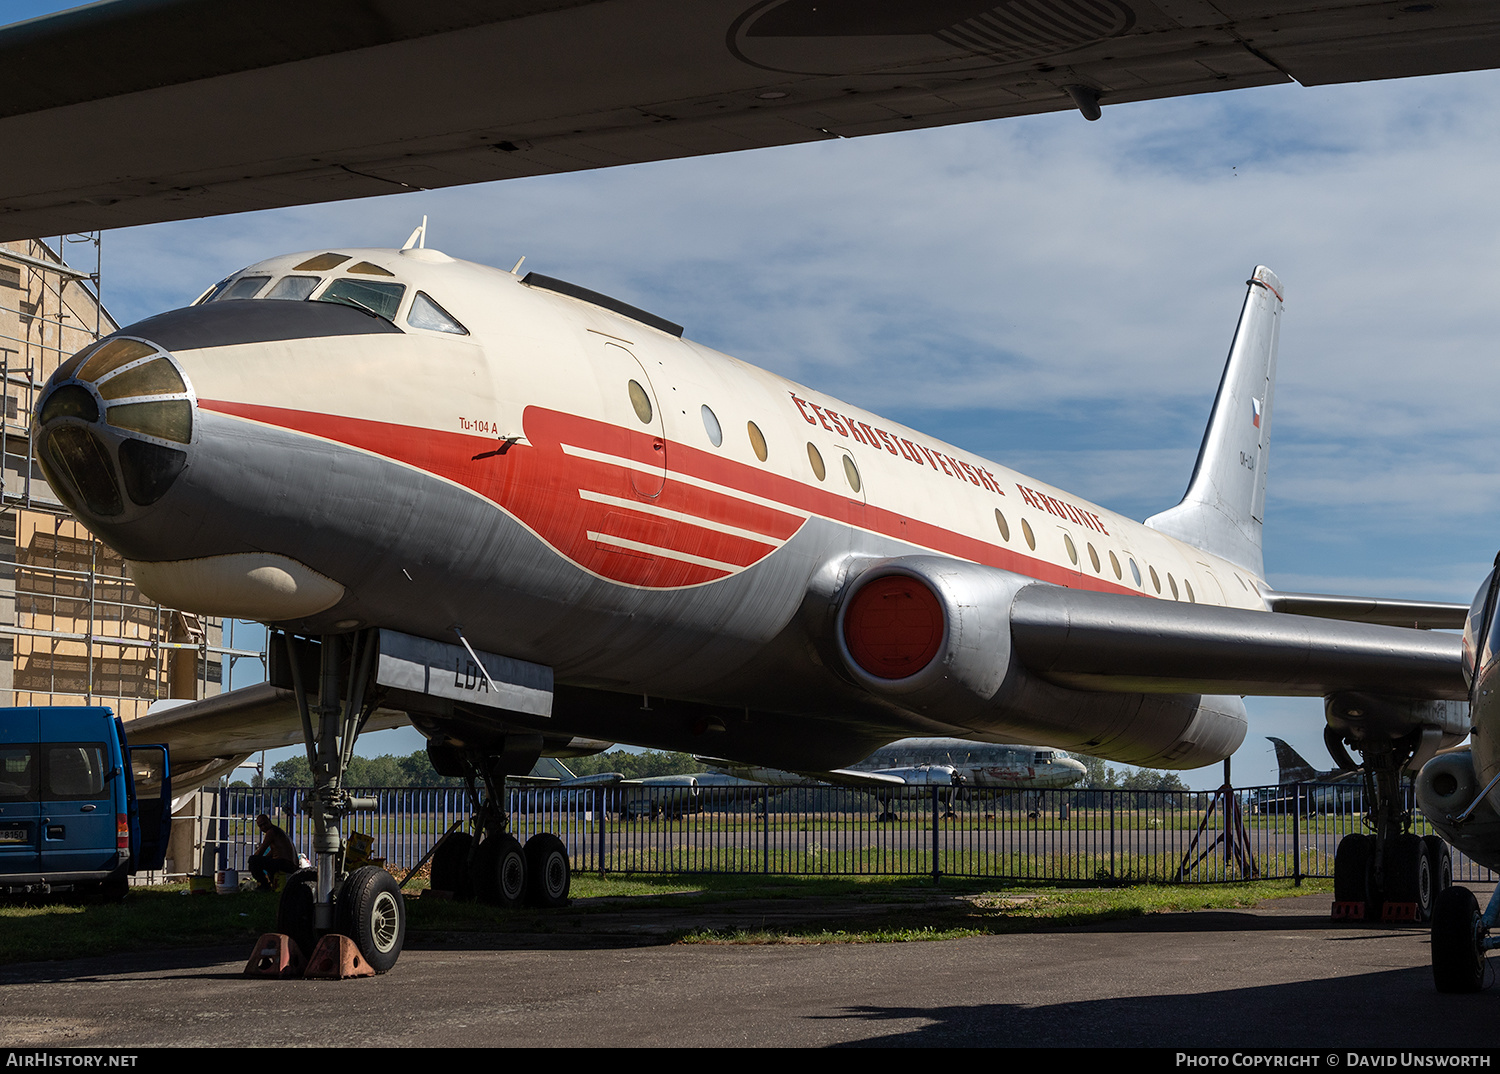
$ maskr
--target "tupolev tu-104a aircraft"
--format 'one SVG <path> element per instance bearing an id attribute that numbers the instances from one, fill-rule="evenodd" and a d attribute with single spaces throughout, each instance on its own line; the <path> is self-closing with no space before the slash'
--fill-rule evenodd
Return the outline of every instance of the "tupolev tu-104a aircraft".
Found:
<path id="1" fill-rule="evenodd" d="M 539 757 L 619 740 L 796 770 L 840 768 L 890 740 L 916 735 L 1041 743 L 1141 765 L 1191 769 L 1230 756 L 1246 734 L 1242 694 L 1326 696 L 1330 744 L 1361 752 L 1382 806 L 1374 854 L 1359 860 L 1360 898 L 1414 904 L 1430 898 L 1432 864 L 1421 840 L 1412 858 L 1397 776 L 1467 733 L 1459 638 L 1409 627 L 1461 623 L 1462 607 L 1272 592 L 1264 577 L 1260 545 L 1282 285 L 1266 267 L 1254 270 L 1199 457 L 1184 500 L 1142 524 L 877 415 L 693 343 L 671 322 L 567 282 L 485 268 L 424 248 L 420 228 L 402 250 L 330 249 L 273 257 L 233 274 L 190 306 L 130 325 L 64 362 L 40 394 L 34 424 L 41 462 L 55 490 L 100 538 L 122 553 L 142 591 L 170 606 L 271 624 L 272 682 L 135 720 L 131 735 L 166 743 L 202 776 L 259 747 L 305 740 L 314 759 L 317 875 L 299 877 L 282 901 L 282 930 L 306 938 L 335 927 L 353 936 L 377 968 L 395 963 L 405 922 L 399 891 L 381 870 L 339 874 L 340 819 L 356 806 L 341 782 L 358 731 L 408 719 L 427 735 L 435 766 L 485 787 L 460 857 L 474 889 L 496 901 L 566 899 L 567 849 L 550 834 L 519 844 L 507 832 L 501 791 Z"/>
<path id="2" fill-rule="evenodd" d="M 302 939 L 338 927 L 382 970 L 400 954 L 405 907 L 382 873 L 341 873 L 342 772 L 358 732 L 410 719 L 427 734 L 436 764 L 486 787 L 461 865 L 488 897 L 558 902 L 567 895 L 568 854 L 552 835 L 519 844 L 507 834 L 498 791 L 539 756 L 594 751 L 600 738 L 682 749 L 791 769 L 833 769 L 905 735 L 1036 741 L 1138 764 L 1190 768 L 1229 755 L 1245 733 L 1241 693 L 1325 696 L 1330 750 L 1348 768 L 1359 753 L 1378 819 L 1374 836 L 1346 839 L 1335 870 L 1344 908 L 1428 907 L 1447 855 L 1411 834 L 1398 778 L 1468 731 L 1458 640 L 1410 627 L 1462 624 L 1454 606 L 1271 592 L 1259 553 L 1281 285 L 1257 269 L 1186 498 L 1143 525 L 867 412 L 688 342 L 674 324 L 564 282 L 483 269 L 411 244 L 406 250 L 321 250 L 271 259 L 238 273 L 195 305 L 132 325 L 61 367 L 38 402 L 36 441 L 49 479 L 87 525 L 128 559 L 143 591 L 183 609 L 259 619 L 274 626 L 272 683 L 143 718 L 132 734 L 170 743 L 195 780 L 262 746 L 310 743 L 318 873 L 289 886 L 280 920 Z M 1286 81 L 1312 85 L 1494 67 L 1500 14 L 1482 0 L 588 0 L 265 3 L 243 8 L 202 0 L 115 0 L 0 29 L 0 135 L 57 152 L 11 154 L 0 167 L 0 237 L 27 237 L 1077 108 L 1090 119 L 1117 103 Z M 1481 855 L 1500 838 L 1481 818 L 1488 784 L 1445 830 Z M 1473 962 L 1482 927 L 1463 904 L 1468 940 L 1441 948 Z M 1478 743 L 1478 776 L 1500 771 Z"/>

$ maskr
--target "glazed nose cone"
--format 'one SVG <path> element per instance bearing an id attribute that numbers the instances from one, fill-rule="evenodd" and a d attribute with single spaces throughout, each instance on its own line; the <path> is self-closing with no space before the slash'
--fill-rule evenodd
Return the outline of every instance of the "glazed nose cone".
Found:
<path id="1" fill-rule="evenodd" d="M 195 401 L 188 381 L 172 354 L 149 340 L 115 335 L 78 352 L 52 375 L 39 399 L 33 426 L 38 460 L 55 493 L 84 521 L 119 522 L 138 517 L 159 500 L 189 465 L 195 422 Z"/>

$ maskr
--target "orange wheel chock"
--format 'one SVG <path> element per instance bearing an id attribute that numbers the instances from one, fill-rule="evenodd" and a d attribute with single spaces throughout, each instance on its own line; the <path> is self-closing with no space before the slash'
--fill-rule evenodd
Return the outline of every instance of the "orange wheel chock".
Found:
<path id="1" fill-rule="evenodd" d="M 329 933 L 320 940 L 308 961 L 304 976 L 310 978 L 342 979 L 356 977 L 375 976 L 375 971 L 362 956 L 353 940 L 341 934 Z"/>
<path id="2" fill-rule="evenodd" d="M 301 977 L 307 963 L 298 945 L 286 934 L 270 933 L 261 935 L 252 951 L 244 971 L 245 976 L 279 978 Z"/>

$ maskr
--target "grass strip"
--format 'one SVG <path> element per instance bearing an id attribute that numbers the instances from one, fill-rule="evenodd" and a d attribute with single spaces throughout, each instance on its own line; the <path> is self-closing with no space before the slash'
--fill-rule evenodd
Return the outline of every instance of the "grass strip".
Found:
<path id="1" fill-rule="evenodd" d="M 1100 889 L 946 880 L 939 886 L 905 877 L 587 876 L 575 877 L 572 906 L 560 911 L 511 910 L 420 897 L 408 900 L 408 939 L 489 935 L 641 935 L 644 928 L 655 942 L 718 943 L 831 943 L 911 942 L 1079 925 L 1156 913 L 1248 907 L 1263 899 L 1331 890 L 1329 882 L 1266 881 L 1234 885 L 1144 885 Z M 245 945 L 275 928 L 277 895 L 252 892 L 223 896 L 187 896 L 181 887 L 136 888 L 120 905 L 61 900 L 0 905 L 0 964 L 172 947 Z M 679 925 L 663 919 L 705 916 L 720 912 L 758 921 L 754 927 Z"/>

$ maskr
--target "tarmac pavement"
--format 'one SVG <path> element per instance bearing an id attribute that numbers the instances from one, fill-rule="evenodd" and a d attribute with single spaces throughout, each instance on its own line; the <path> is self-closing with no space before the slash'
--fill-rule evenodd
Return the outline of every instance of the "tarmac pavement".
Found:
<path id="1" fill-rule="evenodd" d="M 25 964 L 0 969 L 0 1040 L 13 1047 L 426 1046 L 1106 1046 L 1341 1049 L 1346 1048 L 1487 1050 L 1500 1044 L 1500 993 L 1441 997 L 1432 988 L 1425 926 L 1334 926 L 1325 894 L 1268 901 L 1251 910 L 1172 914 L 1024 934 L 888 944 L 687 945 L 666 943 L 646 927 L 636 936 L 429 936 L 408 945 L 396 968 L 384 977 L 341 981 L 247 979 L 240 974 L 248 951 L 214 948 Z"/>

